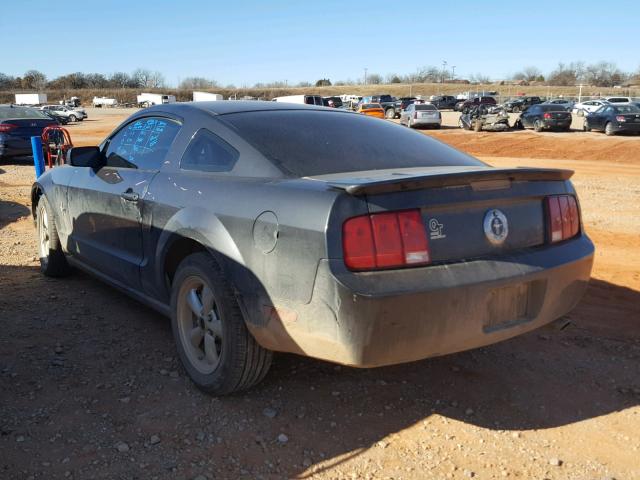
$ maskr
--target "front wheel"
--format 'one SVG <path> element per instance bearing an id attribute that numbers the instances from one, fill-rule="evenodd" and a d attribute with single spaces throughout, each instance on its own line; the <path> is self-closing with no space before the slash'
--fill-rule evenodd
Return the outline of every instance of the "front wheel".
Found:
<path id="1" fill-rule="evenodd" d="M 518 113 L 520 112 L 520 108 L 516 106 L 512 108 L 512 112 L 514 113 Z"/>
<path id="2" fill-rule="evenodd" d="M 249 388 L 260 382 L 269 370 L 272 359 L 272 352 L 261 347 L 247 330 L 244 319 L 231 286 L 215 259 L 207 253 L 202 252 L 189 255 L 179 266 L 172 284 L 171 306 L 172 314 L 171 320 L 173 333 L 179 356 L 185 369 L 192 380 L 200 389 L 215 395 L 224 395 Z"/>
<path id="3" fill-rule="evenodd" d="M 605 134 L 608 136 L 612 136 L 616 133 L 611 122 L 607 122 L 605 126 Z"/>
<path id="4" fill-rule="evenodd" d="M 390 119 L 394 119 L 395 117 L 395 110 L 390 108 L 385 111 L 385 118 Z"/>
<path id="5" fill-rule="evenodd" d="M 70 268 L 64 253 L 58 236 L 56 224 L 50 207 L 46 198 L 42 196 L 39 201 L 36 212 L 36 223 L 38 239 L 38 247 L 41 269 L 43 274 L 50 277 L 61 277 L 66 275 L 70 272 Z"/>
<path id="6" fill-rule="evenodd" d="M 77 117 L 73 114 L 68 117 L 68 118 L 70 122 L 75 122 L 77 121 Z"/>

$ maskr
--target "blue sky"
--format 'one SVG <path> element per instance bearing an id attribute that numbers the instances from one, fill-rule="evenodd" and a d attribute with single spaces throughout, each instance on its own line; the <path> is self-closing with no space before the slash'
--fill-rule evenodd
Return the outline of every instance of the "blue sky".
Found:
<path id="1" fill-rule="evenodd" d="M 74 71 L 108 73 L 119 71 L 131 72 L 138 67 L 161 71 L 171 86 L 188 76 L 205 76 L 222 84 L 251 85 L 257 82 L 286 81 L 290 84 L 328 77 L 331 81 L 362 78 L 365 66 L 369 73 L 410 73 L 425 65 L 455 65 L 456 77 L 479 72 L 498 80 L 529 65 L 538 66 L 545 74 L 561 62 L 582 60 L 588 63 L 604 60 L 615 62 L 622 70 L 637 70 L 640 66 L 640 0 L 626 0 L 610 3 L 590 0 L 576 1 L 555 0 L 435 1 L 327 0 L 315 2 L 290 0 L 217 2 L 194 0 L 169 1 L 103 0 L 65 0 L 58 2 L 36 0 L 4 1 L 0 10 L 0 39 L 4 52 L 0 67 L 2 73 L 20 75 L 28 69 L 40 69 L 50 78 Z"/>

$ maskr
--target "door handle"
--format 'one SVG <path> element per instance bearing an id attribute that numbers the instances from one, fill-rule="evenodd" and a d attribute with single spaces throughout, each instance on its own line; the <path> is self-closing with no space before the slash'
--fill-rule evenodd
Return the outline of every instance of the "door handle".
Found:
<path id="1" fill-rule="evenodd" d="M 139 194 L 134 192 L 130 189 L 128 189 L 128 190 L 122 193 L 121 196 L 124 200 L 131 202 L 137 202 L 139 199 Z"/>

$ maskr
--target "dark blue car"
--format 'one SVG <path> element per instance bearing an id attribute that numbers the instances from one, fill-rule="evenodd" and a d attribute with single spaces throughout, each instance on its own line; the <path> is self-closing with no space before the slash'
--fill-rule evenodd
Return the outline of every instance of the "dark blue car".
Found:
<path id="1" fill-rule="evenodd" d="M 621 132 L 640 133 L 640 108 L 632 103 L 626 103 L 624 104 L 611 104 L 602 106 L 601 108 L 586 116 L 583 127 L 585 131 L 598 130 L 603 131 L 608 135 L 613 135 Z"/>
<path id="2" fill-rule="evenodd" d="M 57 122 L 50 117 L 39 111 L 33 108 L 15 106 L 11 105 L 0 105 L 0 159 L 18 156 L 32 155 L 30 136 L 40 136 L 44 128 L 51 125 L 57 125 Z"/>

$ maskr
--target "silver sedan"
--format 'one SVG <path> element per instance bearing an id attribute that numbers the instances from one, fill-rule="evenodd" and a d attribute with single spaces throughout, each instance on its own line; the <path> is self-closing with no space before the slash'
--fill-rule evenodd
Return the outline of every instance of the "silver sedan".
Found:
<path id="1" fill-rule="evenodd" d="M 442 121 L 442 116 L 438 109 L 433 104 L 410 104 L 406 109 L 401 112 L 400 120 L 400 124 L 405 125 L 411 128 L 430 126 L 436 128 L 440 128 Z"/>

